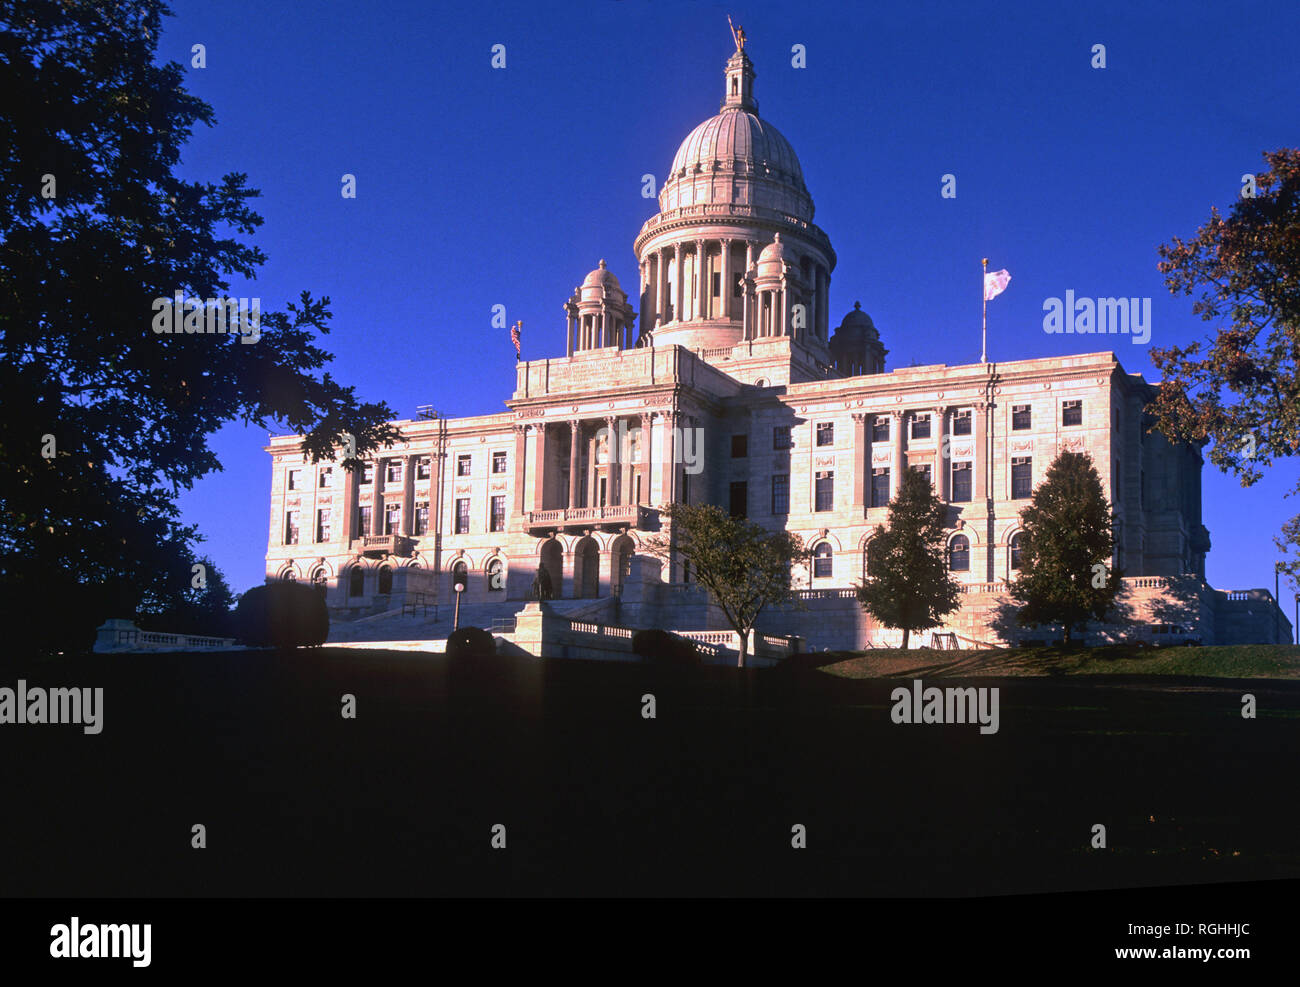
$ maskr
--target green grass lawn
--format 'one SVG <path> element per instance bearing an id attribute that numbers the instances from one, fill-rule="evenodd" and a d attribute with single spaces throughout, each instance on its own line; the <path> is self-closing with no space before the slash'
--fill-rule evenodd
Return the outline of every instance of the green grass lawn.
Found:
<path id="1" fill-rule="evenodd" d="M 855 653 L 830 653 L 817 657 L 820 671 L 844 678 L 988 676 L 1011 677 L 1071 675 L 1159 675 L 1222 678 L 1300 679 L 1300 646 L 1240 645 L 1217 647 L 1174 647 L 1144 650 L 1127 644 L 1101 648 L 1068 650 L 1058 647 L 947 652 L 928 649 L 884 649 Z"/>

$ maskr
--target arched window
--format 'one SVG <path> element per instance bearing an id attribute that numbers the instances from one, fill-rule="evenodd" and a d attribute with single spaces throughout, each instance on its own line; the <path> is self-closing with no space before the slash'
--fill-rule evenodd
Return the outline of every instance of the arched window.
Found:
<path id="1" fill-rule="evenodd" d="M 349 597 L 361 597 L 364 592 L 364 570 L 359 566 L 355 566 L 350 570 L 349 577 Z"/>
<path id="2" fill-rule="evenodd" d="M 827 578 L 833 575 L 833 551 L 831 545 L 824 541 L 815 546 L 813 560 L 813 577 L 818 578 Z"/>
<path id="3" fill-rule="evenodd" d="M 494 558 L 488 564 L 486 569 L 487 587 L 489 592 L 505 592 L 506 588 L 503 567 L 502 563 L 500 559 Z"/>
<path id="4" fill-rule="evenodd" d="M 283 582 L 293 582 L 296 580 L 296 576 L 292 570 L 288 570 L 282 574 L 281 578 Z"/>
<path id="5" fill-rule="evenodd" d="M 949 571 L 964 572 L 970 570 L 970 544 L 968 538 L 963 535 L 956 535 L 949 544 Z"/>
<path id="6" fill-rule="evenodd" d="M 326 595 L 327 587 L 327 576 L 325 568 L 317 568 L 312 576 L 312 585 L 322 596 Z"/>
<path id="7" fill-rule="evenodd" d="M 1010 555 L 1010 569 L 1014 571 L 1021 569 L 1022 559 L 1022 532 L 1016 532 L 1012 537 L 1010 541 L 1009 551 Z"/>
<path id="8" fill-rule="evenodd" d="M 381 595 L 387 595 L 392 593 L 393 575 L 391 567 L 386 565 L 380 567 L 378 574 L 378 593 Z"/>

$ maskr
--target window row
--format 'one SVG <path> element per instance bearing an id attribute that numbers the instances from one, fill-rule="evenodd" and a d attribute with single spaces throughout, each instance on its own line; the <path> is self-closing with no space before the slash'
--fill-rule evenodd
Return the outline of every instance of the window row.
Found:
<path id="1" fill-rule="evenodd" d="M 385 474 L 385 484 L 401 484 L 403 477 L 404 463 L 398 459 L 386 463 Z M 304 490 L 306 468 L 289 468 L 287 475 L 287 489 L 291 491 Z M 506 451 L 493 451 L 491 455 L 491 474 L 506 474 L 508 466 L 508 457 Z M 429 480 L 432 475 L 431 457 L 420 457 L 415 460 L 415 480 Z M 472 476 L 473 454 L 463 454 L 456 457 L 456 475 L 462 477 Z M 316 486 L 320 489 L 329 489 L 333 482 L 333 466 L 325 466 L 317 469 Z M 364 486 L 373 484 L 375 476 L 375 463 L 366 463 L 362 466 L 360 484 Z"/>
<path id="2" fill-rule="evenodd" d="M 973 497 L 973 465 L 970 461 L 951 462 L 948 503 L 970 503 Z M 1011 458 L 1011 499 L 1030 499 L 1033 489 L 1032 456 Z M 822 470 L 814 473 L 814 512 L 826 512 L 835 510 L 834 470 Z M 887 508 L 891 498 L 891 467 L 872 468 L 868 505 L 873 508 Z M 770 480 L 770 513 L 776 515 L 789 514 L 790 474 L 773 474 Z M 731 484 L 731 513 L 736 516 L 747 516 L 747 483 L 739 481 Z M 933 483 L 931 463 L 912 466 Z"/>
<path id="3" fill-rule="evenodd" d="M 489 532 L 502 532 L 506 531 L 506 495 L 495 495 L 489 499 Z M 328 543 L 334 540 L 334 521 L 331 507 L 316 510 L 315 543 Z M 414 507 L 411 534 L 417 538 L 429 534 L 430 507 L 427 502 L 417 502 Z M 301 544 L 301 510 L 285 511 L 285 524 L 284 545 Z M 357 507 L 350 537 L 359 537 L 372 531 L 373 506 L 361 505 Z M 395 505 L 385 505 L 382 535 L 400 534 L 402 529 L 402 507 Z M 455 534 L 465 534 L 470 532 L 470 498 L 462 498 L 455 501 Z"/>
<path id="4" fill-rule="evenodd" d="M 909 436 L 913 441 L 933 438 L 932 423 L 933 415 L 928 412 L 908 413 Z M 1081 426 L 1083 422 L 1083 399 L 1069 399 L 1061 401 L 1061 423 L 1063 427 Z M 891 437 L 891 416 L 882 414 L 872 415 L 871 438 L 873 443 L 889 442 Z M 965 409 L 952 412 L 950 435 L 967 436 L 972 434 L 972 410 Z M 1032 407 L 1028 404 L 1012 405 L 1012 430 L 1028 430 L 1032 428 Z M 819 422 L 814 424 L 814 440 L 817 447 L 833 446 L 835 441 L 834 422 Z M 792 426 L 782 425 L 773 428 L 773 450 L 786 450 L 793 447 Z M 735 433 L 731 440 L 732 458 L 742 458 L 748 455 L 748 435 Z"/>

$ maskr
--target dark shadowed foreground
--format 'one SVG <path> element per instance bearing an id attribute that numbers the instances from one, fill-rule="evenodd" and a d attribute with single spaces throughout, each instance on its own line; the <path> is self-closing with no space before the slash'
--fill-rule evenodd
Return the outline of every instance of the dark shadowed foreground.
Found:
<path id="1" fill-rule="evenodd" d="M 944 679 L 934 684 L 999 687 L 1000 729 L 987 737 L 974 725 L 894 725 L 889 694 L 907 679 L 846 679 L 814 671 L 666 670 L 572 661 L 450 668 L 442 655 L 327 650 L 80 658 L 0 664 L 0 685 L 104 687 L 103 732 L 90 737 L 77 726 L 0 724 L 0 781 L 7 796 L 0 837 L 9 850 L 0 883 L 3 895 L 84 896 L 219 895 L 738 894 L 965 895 L 1300 877 L 1294 768 L 1300 742 L 1300 683 L 1158 676 Z M 1106 825 L 1108 850 L 1088 849 L 1094 824 Z M 1239 715 L 1245 692 L 1257 696 L 1258 718 Z M 807 827 L 807 850 L 790 847 L 794 825 Z M 207 849 L 191 849 L 193 825 L 206 826 Z M 356 698 L 356 719 L 340 716 L 345 693 Z M 655 695 L 656 719 L 641 716 L 646 693 Z M 505 826 L 505 850 L 490 846 L 496 824 Z"/>

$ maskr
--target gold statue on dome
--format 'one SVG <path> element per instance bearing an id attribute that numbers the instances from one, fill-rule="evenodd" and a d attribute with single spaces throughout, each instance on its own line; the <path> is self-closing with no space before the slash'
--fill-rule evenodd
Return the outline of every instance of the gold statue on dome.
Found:
<path id="1" fill-rule="evenodd" d="M 733 25 L 729 14 L 728 17 L 729 25 L 733 37 L 733 41 L 736 45 L 738 51 L 743 51 L 746 43 L 746 35 L 742 25 L 738 26 Z"/>

